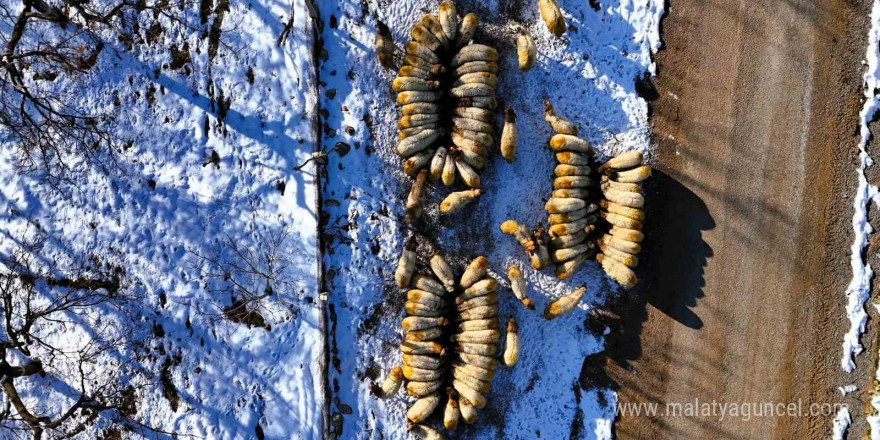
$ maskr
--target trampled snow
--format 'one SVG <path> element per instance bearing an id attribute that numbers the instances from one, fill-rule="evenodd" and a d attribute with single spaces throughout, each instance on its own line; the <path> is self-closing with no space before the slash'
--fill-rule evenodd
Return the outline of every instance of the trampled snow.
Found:
<path id="1" fill-rule="evenodd" d="M 597 147 L 600 159 L 631 149 L 650 153 L 646 102 L 635 92 L 636 79 L 653 71 L 652 52 L 659 47 L 659 24 L 663 1 L 602 1 L 598 11 L 585 2 L 563 2 L 564 15 L 571 29 L 559 40 L 548 33 L 535 8 L 514 6 L 505 1 L 456 2 L 460 14 L 476 12 L 482 25 L 476 40 L 494 45 L 500 53 L 498 95 L 502 107 L 509 105 L 516 111 L 519 136 L 518 160 L 510 165 L 497 155 L 480 175 L 485 193 L 480 200 L 452 217 L 439 217 L 435 206 L 450 190 L 431 184 L 426 221 L 415 230 L 459 267 L 478 255 L 488 256 L 493 276 L 502 283 L 500 314 L 503 320 L 513 316 L 519 322 L 523 352 L 515 368 L 499 370 L 494 378 L 488 404 L 476 425 L 460 428 L 451 438 L 503 438 L 507 439 L 560 438 L 610 438 L 615 393 L 592 385 L 587 362 L 603 349 L 602 331 L 592 334 L 584 328 L 588 310 L 620 292 L 594 261 L 586 263 L 572 279 L 559 283 L 550 271 L 536 272 L 530 268 L 525 254 L 512 238 L 499 233 L 498 225 L 509 218 L 533 227 L 546 220 L 543 201 L 549 197 L 554 158 L 545 145 L 552 132 L 542 118 L 542 100 L 551 100 L 559 112 L 575 120 L 583 136 Z M 409 31 L 423 13 L 434 13 L 440 1 L 385 2 L 345 0 L 320 4 L 326 60 L 321 66 L 322 108 L 327 108 L 324 149 L 342 141 L 351 147 L 343 157 L 331 155 L 323 195 L 328 216 L 326 264 L 331 306 L 333 411 L 342 419 L 342 439 L 405 439 L 404 411 L 408 403 L 403 396 L 380 402 L 369 394 L 370 381 L 381 380 L 400 360 L 402 293 L 393 286 L 392 273 L 409 231 L 403 220 L 404 204 L 412 180 L 401 172 L 402 160 L 393 153 L 399 110 L 389 86 L 397 71 L 380 68 L 373 49 L 377 18 L 389 26 L 399 50 L 409 39 Z M 548 301 L 583 284 L 589 287 L 581 308 L 571 315 L 548 323 L 539 314 Z M 528 74 L 518 71 L 513 38 L 518 26 L 526 26 L 538 45 L 537 64 Z M 507 290 L 506 267 L 516 263 L 525 275 L 538 311 L 524 311 Z"/>
<path id="2" fill-rule="evenodd" d="M 225 19 L 217 57 L 209 61 L 205 25 L 192 10 L 188 29 L 158 15 L 159 34 L 145 35 L 153 22 L 146 15 L 132 49 L 108 37 L 96 76 L 81 88 L 88 110 L 108 110 L 119 116 L 115 135 L 131 142 L 115 169 L 88 169 L 74 182 L 51 188 L 34 175 L 15 173 L 8 148 L 0 159 L 0 252 L 6 253 L 37 222 L 53 239 L 43 251 L 47 258 L 76 259 L 92 255 L 124 268 L 130 289 L 145 300 L 120 311 L 108 309 L 82 319 L 77 328 L 50 336 L 72 348 L 94 337 L 89 326 L 110 323 L 120 348 L 95 364 L 98 376 L 119 363 L 130 364 L 131 383 L 139 384 L 135 421 L 162 431 L 221 439 L 254 438 L 259 431 L 267 439 L 319 439 L 322 434 L 322 342 L 316 298 L 317 238 L 314 165 L 294 171 L 316 148 L 311 129 L 319 105 L 326 110 L 323 148 L 345 141 L 350 147 L 330 156 L 323 195 L 327 215 L 326 252 L 333 351 L 330 378 L 344 439 L 405 438 L 404 398 L 378 402 L 368 392 L 371 379 L 380 379 L 399 359 L 401 294 L 391 287 L 391 273 L 407 234 L 401 215 L 410 180 L 400 172 L 401 160 L 392 154 L 398 112 L 389 86 L 395 72 L 378 67 L 372 47 L 377 17 L 389 25 L 399 46 L 421 14 L 435 11 L 439 1 L 318 1 L 326 60 L 314 78 L 312 24 L 304 0 L 286 1 L 233 2 Z M 658 49 L 663 0 L 608 0 L 596 11 L 585 1 L 563 5 L 570 31 L 560 39 L 550 36 L 534 8 L 520 9 L 502 1 L 459 2 L 459 11 L 477 13 L 483 26 L 478 38 L 491 42 L 501 51 L 499 97 L 519 114 L 519 161 L 509 165 L 497 156 L 482 174 L 486 195 L 467 212 L 442 219 L 430 208 L 424 234 L 459 265 L 478 255 L 488 256 L 495 279 L 503 280 L 508 264 L 521 266 L 539 311 L 526 311 L 508 298 L 502 302 L 501 315 L 518 319 L 523 347 L 519 365 L 496 375 L 490 400 L 477 425 L 462 429 L 457 438 L 570 438 L 610 438 L 616 394 L 593 384 L 585 361 L 603 349 L 603 332 L 587 332 L 587 310 L 620 293 L 594 262 L 586 263 L 574 279 L 559 283 L 551 274 L 533 272 L 517 243 L 497 230 L 507 217 L 533 226 L 546 219 L 542 201 L 549 195 L 553 158 L 544 146 L 551 133 L 543 120 L 541 101 L 547 99 L 580 126 L 582 134 L 598 148 L 601 159 L 626 150 L 649 152 L 647 105 L 635 91 L 635 79 L 655 71 L 651 56 Z M 207 275 L 217 269 L 199 255 L 235 263 L 234 243 L 257 252 L 281 237 L 279 251 L 290 263 L 280 273 L 290 288 L 269 299 L 264 312 L 271 330 L 232 323 L 217 316 L 232 301 L 225 281 Z M 25 401 L 47 415 L 60 415 L 75 397 L 59 375 L 18 382 Z M 550 323 L 540 318 L 540 309 L 550 300 L 583 284 L 589 289 L 577 312 Z M 516 69 L 513 42 L 517 25 L 528 28 L 540 47 L 536 67 L 525 75 Z M 178 69 L 171 69 L 170 45 L 185 47 L 191 59 Z M 295 18 L 292 33 L 283 45 L 275 43 L 292 11 Z M 83 434 L 94 439 L 112 422 L 102 420 Z M 434 207 L 447 190 L 434 188 L 430 200 Z M 310 93 L 322 81 L 320 104 Z M 144 438 L 167 438 L 162 433 L 142 431 Z M 217 105 L 229 98 L 228 112 Z M 219 167 L 208 161 L 216 151 Z"/>
<path id="3" fill-rule="evenodd" d="M 37 175 L 15 173 L 9 148 L 3 148 L 0 166 L 0 252 L 8 253 L 19 237 L 38 223 L 51 238 L 43 252 L 47 259 L 95 258 L 125 268 L 125 283 L 144 300 L 81 319 L 72 329 L 51 336 L 66 349 L 94 339 L 94 326 L 113 321 L 112 332 L 103 336 L 123 344 L 97 360 L 90 375 L 110 375 L 113 365 L 124 364 L 130 373 L 129 384 L 138 385 L 135 420 L 160 432 L 139 429 L 122 435 L 129 439 L 140 431 L 145 438 L 172 438 L 162 432 L 216 439 L 254 438 L 259 427 L 267 439 L 317 439 L 321 437 L 323 375 L 315 361 L 323 356 L 316 305 L 316 219 L 314 167 L 294 171 L 312 152 L 311 116 L 314 112 L 312 53 L 313 36 L 303 0 L 295 1 L 295 29 L 283 46 L 275 42 L 291 10 L 287 2 L 233 2 L 224 22 L 218 53 L 212 64 L 208 59 L 208 40 L 197 11 L 187 11 L 188 28 L 145 12 L 130 51 L 115 38 L 107 40 L 96 75 L 79 90 L 89 111 L 109 110 L 119 117 L 113 134 L 132 145 L 119 157 L 119 168 L 88 169 L 57 189 L 40 182 Z M 233 262 L 237 259 L 224 241 L 236 243 L 262 256 L 272 242 L 287 262 L 278 273 L 287 283 L 267 301 L 265 317 L 272 331 L 218 319 L 223 307 L 230 306 L 229 282 L 205 277 L 205 272 L 218 269 L 195 255 Z M 57 417 L 71 405 L 77 383 L 68 384 L 56 370 L 45 379 L 17 380 L 24 399 L 40 415 Z M 179 69 L 171 70 L 169 46 L 184 47 L 192 59 Z M 101 431 L 113 422 L 102 419 L 77 438 L 101 438 Z M 218 118 L 220 100 L 228 99 L 230 107 L 222 123 Z M 214 151 L 220 156 L 218 165 L 204 164 Z"/>

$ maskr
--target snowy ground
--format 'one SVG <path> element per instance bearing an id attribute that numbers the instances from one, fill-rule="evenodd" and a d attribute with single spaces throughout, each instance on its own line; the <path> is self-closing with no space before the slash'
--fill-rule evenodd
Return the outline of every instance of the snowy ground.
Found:
<path id="1" fill-rule="evenodd" d="M 343 439 L 404 438 L 403 399 L 378 402 L 368 395 L 369 381 L 385 374 L 399 359 L 401 293 L 390 287 L 392 269 L 408 232 L 401 219 L 409 183 L 392 151 L 397 111 L 389 84 L 395 73 L 378 67 L 372 47 L 377 17 L 389 25 L 399 46 L 421 14 L 436 10 L 439 1 L 318 1 L 325 61 L 314 79 L 312 23 L 304 0 L 294 0 L 294 31 L 281 46 L 275 42 L 291 12 L 289 3 L 275 0 L 234 1 L 224 19 L 217 56 L 209 60 L 207 28 L 218 18 L 215 10 L 201 23 L 197 11 L 189 11 L 183 25 L 144 13 L 130 48 L 109 37 L 95 76 L 80 86 L 87 110 L 110 111 L 119 118 L 113 134 L 130 143 L 115 169 L 86 168 L 73 182 L 50 188 L 35 174 L 15 173 L 8 148 L 0 153 L 0 252 L 6 254 L 39 223 L 51 239 L 42 252 L 47 261 L 74 262 L 93 255 L 125 270 L 125 286 L 144 300 L 76 319 L 73 327 L 46 336 L 72 348 L 94 339 L 97 326 L 111 330 L 105 337 L 120 343 L 90 364 L 95 377 L 124 364 L 128 382 L 139 384 L 134 420 L 164 432 L 214 438 L 320 439 L 323 375 L 318 362 L 324 356 L 317 305 L 315 176 L 313 165 L 294 171 L 316 147 L 311 130 L 320 104 L 324 149 L 345 142 L 329 159 L 323 191 L 332 352 L 330 375 L 336 418 L 341 415 Z M 647 104 L 636 93 L 636 79 L 653 72 L 651 54 L 659 48 L 660 0 L 561 1 L 570 29 L 561 40 L 548 35 L 532 2 L 459 2 L 460 12 L 476 12 L 483 24 L 477 38 L 502 52 L 499 97 L 519 114 L 519 160 L 511 165 L 496 157 L 481 175 L 486 193 L 474 208 L 450 218 L 438 218 L 435 206 L 446 190 L 433 189 L 426 219 L 415 230 L 424 251 L 440 249 L 459 266 L 476 255 L 487 255 L 498 280 L 510 263 L 524 268 L 538 312 L 525 311 L 508 297 L 501 305 L 502 316 L 516 316 L 524 346 L 519 365 L 496 376 L 489 406 L 482 412 L 480 424 L 459 431 L 460 438 L 609 438 L 615 393 L 595 387 L 584 372 L 588 356 L 603 350 L 602 330 L 591 329 L 587 310 L 619 292 L 592 262 L 566 283 L 530 269 L 518 245 L 498 231 L 498 224 L 509 217 L 533 226 L 544 220 L 543 201 L 549 194 L 553 159 L 544 146 L 550 133 L 541 116 L 541 100 L 550 99 L 605 156 L 636 148 L 649 154 Z M 264 313 L 270 330 L 233 323 L 217 316 L 233 299 L 223 269 L 243 262 L 234 249 L 251 249 L 258 260 L 274 244 L 281 262 L 278 294 L 268 299 Z M 40 414 L 58 415 L 70 405 L 75 386 L 62 371 L 19 382 L 24 399 Z M 538 313 L 549 299 L 586 283 L 589 292 L 578 312 L 549 324 Z M 517 71 L 512 44 L 516 25 L 528 27 L 539 47 L 538 63 L 527 75 Z M 95 439 L 114 422 L 108 416 L 82 435 Z M 172 59 L 171 45 L 189 57 Z M 140 431 L 147 438 L 166 438 L 170 435 Z M 310 93 L 320 82 L 320 103 Z M 216 152 L 219 162 L 205 164 Z"/>
<path id="2" fill-rule="evenodd" d="M 492 44 L 501 52 L 498 97 L 518 113 L 519 158 L 513 165 L 496 156 L 481 174 L 486 194 L 470 209 L 449 218 L 438 217 L 436 205 L 449 190 L 432 186 L 427 218 L 410 232 L 401 220 L 411 180 L 401 173 L 401 160 L 393 154 L 398 110 L 389 84 L 396 72 L 378 67 L 372 47 L 377 18 L 389 25 L 399 48 L 408 40 L 409 29 L 423 13 L 434 12 L 440 1 L 382 2 L 349 0 L 319 5 L 328 60 L 321 65 L 322 108 L 326 109 L 324 148 L 343 142 L 351 147 L 344 156 L 331 155 L 323 197 L 328 215 L 326 265 L 331 301 L 333 411 L 342 415 L 342 439 L 405 438 L 404 398 L 380 402 L 369 396 L 369 384 L 398 363 L 402 294 L 392 286 L 393 269 L 405 239 L 412 233 L 420 239 L 422 255 L 437 248 L 460 266 L 477 255 L 487 255 L 496 279 L 504 281 L 507 265 L 519 264 L 527 278 L 539 311 L 525 311 L 508 295 L 501 303 L 501 316 L 514 316 L 520 324 L 523 351 L 519 365 L 495 375 L 490 401 L 476 425 L 462 429 L 452 438 L 609 438 L 615 393 L 595 388 L 582 373 L 589 355 L 603 350 L 603 337 L 588 331 L 587 310 L 619 292 L 594 262 L 586 263 L 573 279 L 558 283 L 549 271 L 540 274 L 528 267 L 526 256 L 511 238 L 500 233 L 497 226 L 508 217 L 533 226 L 546 220 L 543 202 L 549 195 L 553 158 L 545 146 L 551 133 L 542 116 L 542 99 L 552 100 L 558 111 L 572 118 L 604 157 L 633 148 L 649 153 L 647 103 L 636 94 L 636 79 L 654 71 L 650 55 L 659 48 L 660 1 L 626 0 L 600 1 L 596 10 L 587 2 L 561 2 L 570 30 L 559 40 L 550 35 L 540 20 L 534 2 L 457 2 L 459 13 L 475 12 L 482 22 L 476 40 Z M 548 300 L 583 284 L 589 288 L 580 311 L 551 323 L 538 315 Z M 523 75 L 517 68 L 513 43 L 517 25 L 527 26 L 538 44 L 538 61 L 533 70 Z"/>
<path id="3" fill-rule="evenodd" d="M 111 321 L 109 339 L 122 342 L 121 348 L 104 354 L 92 364 L 94 376 L 106 375 L 115 364 L 126 364 L 130 383 L 146 384 L 138 390 L 135 420 L 162 431 L 216 439 L 251 438 L 261 430 L 267 439 L 312 439 L 320 437 L 322 374 L 315 361 L 323 355 L 316 306 L 316 218 L 314 169 L 311 165 L 298 172 L 292 168 L 309 156 L 314 145 L 310 128 L 316 99 L 307 95 L 313 84 L 311 25 L 303 0 L 295 1 L 295 29 L 283 46 L 275 43 L 291 10 L 288 1 L 233 2 L 222 24 L 219 50 L 213 62 L 208 57 L 207 27 L 217 19 L 214 13 L 200 24 L 197 10 L 188 11 L 185 20 L 194 30 L 144 12 L 130 51 L 117 39 L 108 39 L 96 75 L 80 88 L 87 110 L 109 110 L 119 117 L 113 134 L 132 143 L 115 169 L 85 169 L 73 182 L 52 189 L 35 175 L 14 173 L 7 147 L 0 154 L 0 252 L 8 253 L 27 228 L 28 220 L 41 224 L 50 238 L 43 257 L 75 260 L 94 255 L 125 270 L 125 283 L 144 300 L 94 316 L 82 316 L 71 330 L 51 336 L 70 348 L 95 338 L 94 329 Z M 224 269 L 197 256 L 216 259 L 220 265 L 244 264 L 224 242 L 235 243 L 259 256 L 273 243 L 281 260 L 278 293 L 267 301 L 265 317 L 272 331 L 218 319 L 218 312 L 231 304 L 230 283 L 204 274 Z M 24 399 L 41 415 L 57 416 L 71 404 L 72 384 L 65 383 L 63 372 L 50 372 L 46 379 L 19 380 Z M 187 53 L 191 59 L 172 70 L 171 45 Z M 99 438 L 99 429 L 111 427 L 107 418 L 79 438 Z M 221 100 L 229 103 L 224 120 L 219 120 Z M 142 431 L 146 438 L 172 438 L 164 434 Z M 214 152 L 219 156 L 218 166 L 204 163 Z"/>

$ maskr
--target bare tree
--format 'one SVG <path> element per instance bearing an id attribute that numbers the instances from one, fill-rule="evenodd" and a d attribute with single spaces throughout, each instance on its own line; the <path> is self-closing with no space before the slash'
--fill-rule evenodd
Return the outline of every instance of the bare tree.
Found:
<path id="1" fill-rule="evenodd" d="M 294 229 L 288 225 L 277 230 L 252 223 L 244 237 L 226 235 L 211 247 L 211 251 L 206 255 L 194 250 L 189 250 L 197 259 L 196 269 L 205 283 L 206 290 L 215 296 L 224 295 L 219 299 L 221 311 L 216 316 L 251 326 L 271 329 L 266 317 L 281 313 L 292 305 L 292 299 L 301 284 L 292 271 L 301 256 L 297 256 L 294 247 Z M 212 315 L 207 311 L 201 311 L 207 315 Z"/>
<path id="2" fill-rule="evenodd" d="M 64 1 L 59 4 L 50 4 L 43 0 L 22 0 L 20 4 L 13 2 L 0 2 L 0 19 L 10 30 L 9 34 L 0 34 L 0 42 L 3 46 L 0 52 L 0 139 L 14 146 L 18 165 L 28 171 L 41 172 L 50 182 L 57 182 L 67 175 L 76 158 L 88 164 L 98 163 L 102 152 L 110 152 L 111 160 L 115 149 L 114 140 L 105 127 L 111 117 L 107 114 L 90 114 L 83 109 L 76 89 L 81 78 L 95 66 L 104 46 L 95 33 L 99 26 L 109 24 L 122 5 L 102 10 L 95 9 L 88 1 Z M 57 87 L 66 83 L 68 87 Z"/>
<path id="3" fill-rule="evenodd" d="M 106 362 L 124 344 L 110 320 L 89 321 L 86 317 L 91 313 L 106 312 L 109 307 L 121 305 L 128 300 L 121 283 L 122 270 L 86 263 L 62 270 L 41 254 L 45 240 L 39 233 L 20 240 L 9 254 L 0 256 L 0 378 L 4 410 L 0 411 L 0 425 L 12 432 L 28 432 L 34 440 L 42 439 L 47 435 L 51 438 L 73 438 L 84 431 L 103 413 L 125 407 L 126 395 L 130 399 L 131 386 L 122 377 L 126 375 L 126 361 Z M 47 375 L 53 379 L 63 381 L 75 396 L 66 410 L 48 413 L 44 404 L 36 405 L 26 396 L 52 396 L 53 392 L 47 384 Z M 73 330 L 87 325 L 90 337 L 69 340 Z"/>
<path id="4" fill-rule="evenodd" d="M 190 2 L 175 2 L 140 0 L 101 1 L 97 0 L 14 0 L 0 2 L 0 29 L 9 29 L 8 33 L 0 31 L 0 143 L 10 145 L 15 149 L 17 165 L 26 171 L 41 173 L 48 182 L 55 183 L 66 180 L 75 165 L 99 166 L 103 168 L 116 166 L 123 141 L 113 136 L 109 128 L 113 118 L 111 113 L 90 111 L 80 92 L 88 75 L 95 67 L 105 46 L 101 37 L 120 38 L 128 34 L 127 26 L 137 24 L 138 15 L 146 11 L 191 28 L 181 12 Z"/>

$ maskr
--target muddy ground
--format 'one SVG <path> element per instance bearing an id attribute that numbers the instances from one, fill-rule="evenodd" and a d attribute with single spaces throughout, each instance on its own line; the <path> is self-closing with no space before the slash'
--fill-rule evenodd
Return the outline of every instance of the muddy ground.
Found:
<path id="1" fill-rule="evenodd" d="M 662 26 L 665 48 L 657 57 L 659 68 L 653 104 L 653 135 L 657 143 L 656 174 L 648 188 L 649 216 L 640 287 L 617 307 L 623 322 L 610 337 L 607 368 L 623 402 L 745 402 L 849 402 L 854 421 L 848 438 L 861 438 L 866 431 L 863 410 L 876 347 L 871 336 L 862 338 L 867 353 L 857 358 L 858 370 L 848 375 L 840 367 L 842 337 L 847 328 L 844 293 L 851 277 L 848 249 L 852 242 L 852 203 L 856 185 L 857 126 L 870 7 L 870 1 L 672 0 Z M 616 421 L 616 439 L 710 438 L 715 439 L 814 439 L 830 437 L 833 416 L 736 419 L 630 416 Z M 853 383 L 861 389 L 843 398 L 836 387 Z"/>

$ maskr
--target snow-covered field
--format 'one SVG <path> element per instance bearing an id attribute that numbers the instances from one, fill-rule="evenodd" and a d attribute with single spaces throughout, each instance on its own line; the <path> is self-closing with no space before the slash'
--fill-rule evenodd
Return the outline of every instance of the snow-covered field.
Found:
<path id="1" fill-rule="evenodd" d="M 316 303 L 316 219 L 314 166 L 308 165 L 301 173 L 292 169 L 311 155 L 315 97 L 307 94 L 313 88 L 312 29 L 303 0 L 295 1 L 295 29 L 283 45 L 275 43 L 290 12 L 290 3 L 278 1 L 233 2 L 223 21 L 216 59 L 209 60 L 207 29 L 217 18 L 216 10 L 201 24 L 197 10 L 187 11 L 183 24 L 144 12 L 129 51 L 115 38 L 108 38 L 95 73 L 82 84 L 56 83 L 57 88 L 76 87 L 86 111 L 110 111 L 118 117 L 112 134 L 131 145 L 119 158 L 118 168 L 87 168 L 56 189 L 40 181 L 40 175 L 14 172 L 10 148 L 0 151 L 0 253 L 7 257 L 21 237 L 35 232 L 38 223 L 49 239 L 40 256 L 46 261 L 77 262 L 91 257 L 124 269 L 123 283 L 141 299 L 88 316 L 72 316 L 68 326 L 45 335 L 67 350 L 104 339 L 119 344 L 88 362 L 86 375 L 101 379 L 121 368 L 124 382 L 137 386 L 134 421 L 160 431 L 148 431 L 109 412 L 77 438 L 99 438 L 103 429 L 133 429 L 148 438 L 171 438 L 166 432 L 215 439 L 252 438 L 259 432 L 271 439 L 315 439 L 321 437 L 323 376 L 316 361 L 323 355 Z M 219 319 L 222 309 L 231 305 L 233 281 L 260 292 L 264 282 L 231 265 L 267 270 L 270 253 L 275 261 L 276 293 L 265 300 L 264 318 L 272 331 Z M 50 371 L 48 376 L 17 380 L 20 393 L 36 415 L 57 417 L 72 404 L 79 386 L 76 371 Z M 171 45 L 191 57 L 172 69 Z M 230 107 L 221 121 L 221 101 Z M 48 360 L 49 354 L 38 350 L 33 356 Z M 219 162 L 205 164 L 216 151 Z"/>
<path id="2" fill-rule="evenodd" d="M 603 334 L 589 326 L 588 311 L 619 292 L 593 261 L 586 264 L 574 278 L 560 283 L 550 273 L 533 272 L 519 246 L 497 228 L 508 217 L 532 226 L 544 220 L 543 200 L 549 195 L 553 158 L 544 146 L 550 134 L 541 114 L 544 98 L 577 123 L 603 157 L 634 148 L 650 154 L 647 103 L 636 94 L 636 79 L 655 73 L 651 57 L 658 48 L 662 0 L 561 1 L 570 30 L 560 40 L 549 35 L 532 2 L 458 1 L 459 12 L 476 12 L 482 23 L 477 39 L 494 45 L 501 52 L 499 98 L 519 114 L 519 160 L 512 164 L 494 158 L 482 175 L 486 193 L 473 208 L 449 218 L 439 218 L 435 206 L 447 190 L 432 188 L 426 221 L 410 232 L 401 220 L 409 179 L 400 172 L 401 160 L 392 154 L 398 113 L 389 84 L 395 72 L 378 67 L 372 46 L 378 18 L 389 25 L 399 47 L 420 15 L 435 10 L 440 1 L 318 1 L 322 62 L 315 78 L 313 25 L 305 0 L 232 2 L 223 19 L 216 57 L 211 58 L 209 28 L 218 20 L 219 0 L 202 21 L 194 4 L 178 23 L 158 14 L 142 13 L 130 44 L 107 34 L 97 68 L 81 83 L 55 82 L 58 90 L 78 90 L 84 111 L 115 114 L 112 134 L 127 146 L 114 166 L 104 168 L 73 162 L 74 179 L 51 187 L 37 173 L 16 171 L 11 149 L 0 149 L 0 255 L 9 256 L 25 238 L 38 234 L 49 238 L 39 252 L 41 265 L 58 267 L 91 260 L 122 269 L 124 290 L 137 300 L 66 318 L 63 326 L 47 326 L 42 336 L 69 351 L 93 343 L 112 347 L 85 362 L 85 376 L 135 385 L 134 410 L 107 411 L 80 438 L 96 438 L 126 429 L 124 437 L 167 438 L 179 433 L 214 439 L 315 439 L 322 438 L 323 340 L 318 304 L 317 215 L 325 213 L 325 269 L 329 294 L 332 410 L 343 439 L 405 438 L 404 398 L 380 402 L 369 396 L 369 385 L 398 362 L 402 295 L 392 287 L 391 273 L 404 241 L 413 232 L 425 250 L 438 249 L 458 265 L 485 254 L 498 281 L 511 263 L 522 267 L 539 310 L 526 311 L 505 296 L 500 313 L 517 318 L 524 347 L 518 366 L 495 376 L 490 402 L 477 425 L 461 429 L 455 438 L 610 438 L 615 393 L 595 386 L 586 369 L 589 356 L 603 350 Z M 79 396 L 75 360 L 62 358 L 48 375 L 16 380 L 20 394 L 35 414 L 57 417 Z M 271 273 L 275 292 L 261 301 L 263 322 L 235 323 L 221 315 L 246 290 L 262 293 L 266 283 L 258 273 Z M 589 291 L 579 311 L 550 323 L 538 314 L 548 301 L 584 283 Z M 525 75 L 516 68 L 513 44 L 516 26 L 528 27 L 539 47 L 536 67 Z M 316 207 L 315 163 L 295 171 L 319 145 L 327 150 L 343 142 L 329 157 L 322 192 L 324 207 Z M 293 31 L 281 45 L 276 40 L 293 14 Z M 322 122 L 320 143 L 313 137 L 314 122 Z M 35 350 L 33 358 L 52 356 Z"/>
<path id="3" fill-rule="evenodd" d="M 514 316 L 520 325 L 523 353 L 514 369 L 500 371 L 493 381 L 493 391 L 477 425 L 460 429 L 452 438 L 610 438 L 615 393 L 589 385 L 590 377 L 579 378 L 588 356 L 603 349 L 603 337 L 586 330 L 588 310 L 619 292 L 594 262 L 586 263 L 574 278 L 560 283 L 548 271 L 539 273 L 529 268 L 526 256 L 512 238 L 501 234 L 497 226 L 508 217 L 533 226 L 545 220 L 544 201 L 549 195 L 553 158 L 545 146 L 551 133 L 542 116 L 542 99 L 552 100 L 558 111 L 572 118 L 603 156 L 635 148 L 649 153 L 647 104 L 635 91 L 636 78 L 653 72 L 651 54 L 659 48 L 659 22 L 662 12 L 662 1 L 628 0 L 601 1 L 597 10 L 585 2 L 560 2 L 571 29 L 560 39 L 551 37 L 532 2 L 456 2 L 460 14 L 475 12 L 482 22 L 476 40 L 494 45 L 500 52 L 498 94 L 502 107 L 509 105 L 517 112 L 519 135 L 518 161 L 509 165 L 498 155 L 481 174 L 485 194 L 471 207 L 452 217 L 439 217 L 435 206 L 449 190 L 432 186 L 426 221 L 410 231 L 403 221 L 404 202 L 411 182 L 401 171 L 401 160 L 393 154 L 398 110 L 389 86 L 396 72 L 379 67 L 372 47 L 378 19 L 388 24 L 399 48 L 409 39 L 409 30 L 422 14 L 436 11 L 439 1 L 362 2 L 353 0 L 321 3 L 322 35 L 328 59 L 321 67 L 322 105 L 327 111 L 324 148 L 343 142 L 351 147 L 345 156 L 331 155 L 323 197 L 328 215 L 326 264 L 331 305 L 333 411 L 342 415 L 342 439 L 405 438 L 404 397 L 379 402 L 368 394 L 371 380 L 381 379 L 400 360 L 397 345 L 401 338 L 402 293 L 393 286 L 392 273 L 404 242 L 411 233 L 419 237 L 423 256 L 431 249 L 440 251 L 460 267 L 476 255 L 487 255 L 494 276 L 506 286 L 506 267 L 517 263 L 528 280 L 538 311 L 523 310 L 504 287 L 501 317 Z M 576 313 L 550 323 L 540 318 L 540 311 L 550 299 L 584 284 L 589 288 L 582 306 Z M 517 69 L 513 41 L 518 25 L 527 27 L 538 44 L 538 60 L 533 70 L 524 74 Z"/>

